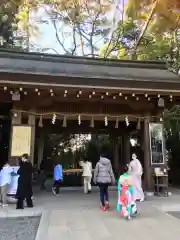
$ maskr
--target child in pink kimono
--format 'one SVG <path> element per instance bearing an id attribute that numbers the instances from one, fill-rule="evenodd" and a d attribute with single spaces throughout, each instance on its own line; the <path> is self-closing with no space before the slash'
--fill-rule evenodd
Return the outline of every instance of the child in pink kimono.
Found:
<path id="1" fill-rule="evenodd" d="M 126 170 L 124 173 L 124 174 L 121 175 L 119 179 L 118 186 L 118 200 L 117 209 L 120 213 L 122 215 L 126 218 L 129 219 L 131 219 L 131 216 L 135 216 L 137 213 L 137 208 L 135 203 L 133 200 L 133 190 L 131 180 L 131 178 L 127 172 Z"/>

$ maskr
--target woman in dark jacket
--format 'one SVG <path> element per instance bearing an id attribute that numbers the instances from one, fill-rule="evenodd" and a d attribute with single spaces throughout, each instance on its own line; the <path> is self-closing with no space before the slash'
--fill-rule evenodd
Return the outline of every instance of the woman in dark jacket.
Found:
<path id="1" fill-rule="evenodd" d="M 24 207 L 24 201 L 26 198 L 27 206 L 28 207 L 33 207 L 32 197 L 33 193 L 32 188 L 32 177 L 33 169 L 32 165 L 28 160 L 28 154 L 23 154 L 22 157 L 22 161 L 20 165 L 20 167 L 18 171 L 19 176 L 18 183 L 17 194 L 16 192 L 17 204 L 16 209 L 23 209 Z"/>

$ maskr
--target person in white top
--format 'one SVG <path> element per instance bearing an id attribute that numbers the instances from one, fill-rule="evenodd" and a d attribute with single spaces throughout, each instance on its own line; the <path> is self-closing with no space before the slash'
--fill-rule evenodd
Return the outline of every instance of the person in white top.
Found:
<path id="1" fill-rule="evenodd" d="M 142 179 L 143 169 L 141 163 L 137 158 L 136 154 L 132 154 L 132 159 L 129 165 L 129 169 L 128 172 L 130 175 L 132 179 L 132 184 L 134 195 L 134 200 L 144 201 L 144 195 L 142 187 Z"/>
<path id="2" fill-rule="evenodd" d="M 9 184 L 11 183 L 11 175 L 13 171 L 13 170 L 9 164 L 7 162 L 3 167 L 0 172 L 0 205 L 4 206 L 3 207 L 7 206 L 7 196 Z"/>
<path id="3" fill-rule="evenodd" d="M 87 158 L 85 158 L 84 161 L 80 161 L 79 164 L 83 169 L 83 174 L 82 174 L 84 182 L 84 193 L 86 194 L 91 192 L 91 187 L 92 171 L 92 163 L 87 160 Z"/>

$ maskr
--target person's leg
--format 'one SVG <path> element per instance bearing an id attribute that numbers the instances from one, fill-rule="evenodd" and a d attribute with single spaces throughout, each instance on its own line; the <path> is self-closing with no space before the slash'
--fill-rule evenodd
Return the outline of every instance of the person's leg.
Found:
<path id="1" fill-rule="evenodd" d="M 45 185 L 46 179 L 46 175 L 43 170 L 40 174 L 41 184 L 40 182 L 41 187 L 40 185 L 41 190 L 45 190 L 46 189 Z"/>
<path id="2" fill-rule="evenodd" d="M 57 196 L 59 193 L 59 192 L 61 181 L 59 180 L 57 181 L 56 182 L 56 189 L 55 189 Z"/>
<path id="3" fill-rule="evenodd" d="M 104 185 L 99 185 L 100 191 L 100 200 L 103 207 L 105 207 L 105 203 L 104 194 Z"/>
<path id="4" fill-rule="evenodd" d="M 138 214 L 137 207 L 135 202 L 132 202 L 131 209 L 132 216 L 136 216 Z"/>
<path id="5" fill-rule="evenodd" d="M 2 204 L 2 187 L 0 187 L 0 207 Z"/>
<path id="6" fill-rule="evenodd" d="M 144 201 L 145 195 L 144 197 L 144 193 L 142 187 L 142 182 L 141 177 L 140 175 L 139 180 L 138 191 L 140 200 L 141 202 Z"/>
<path id="7" fill-rule="evenodd" d="M 1 187 L 2 201 L 2 205 L 5 206 L 7 205 L 7 196 L 8 188 L 8 184 L 5 185 Z"/>
<path id="8" fill-rule="evenodd" d="M 108 185 L 105 185 L 104 188 L 104 197 L 106 202 L 110 201 L 109 200 L 108 189 Z"/>
<path id="9" fill-rule="evenodd" d="M 16 209 L 24 209 L 24 199 L 21 197 L 20 196 L 17 200 Z"/>
<path id="10" fill-rule="evenodd" d="M 88 184 L 87 177 L 83 177 L 84 179 L 84 193 L 87 194 L 88 192 Z"/>
<path id="11" fill-rule="evenodd" d="M 88 181 L 87 186 L 88 184 L 87 188 L 88 186 L 88 191 L 90 194 L 91 190 L 91 177 L 88 177 Z"/>
<path id="12" fill-rule="evenodd" d="M 108 185 L 105 185 L 104 188 L 104 193 L 105 205 L 107 209 L 110 207 L 109 204 L 109 198 L 108 189 Z"/>
<path id="13" fill-rule="evenodd" d="M 56 181 L 55 180 L 52 187 L 52 191 L 56 196 Z"/>
<path id="14" fill-rule="evenodd" d="M 27 198 L 26 196 L 27 207 L 32 208 L 33 206 L 32 198 L 29 196 Z"/>

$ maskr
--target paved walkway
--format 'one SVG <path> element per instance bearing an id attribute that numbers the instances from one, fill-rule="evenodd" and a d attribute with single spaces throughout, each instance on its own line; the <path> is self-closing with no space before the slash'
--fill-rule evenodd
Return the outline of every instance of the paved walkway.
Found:
<path id="1" fill-rule="evenodd" d="M 175 197 L 156 199 L 158 198 L 153 198 L 149 201 L 139 204 L 140 214 L 137 218 L 127 221 L 120 217 L 115 210 L 116 198 L 114 191 L 110 192 L 111 198 L 111 203 L 112 209 L 108 212 L 101 212 L 99 209 L 98 192 L 95 192 L 90 195 L 85 195 L 80 191 L 63 191 L 63 189 L 59 197 L 54 197 L 49 193 L 37 194 L 35 202 L 36 207 L 32 210 L 29 209 L 21 211 L 16 211 L 12 205 L 7 211 L 0 210 L 0 217 L 7 216 L 37 215 L 43 212 L 36 240 L 90 240 L 108 240 L 112 239 L 139 240 L 168 240 L 172 238 L 179 239 L 180 233 L 179 220 L 167 214 L 160 210 L 164 203 L 170 206 L 170 202 L 177 204 L 180 198 L 180 194 L 177 203 L 175 203 Z"/>

